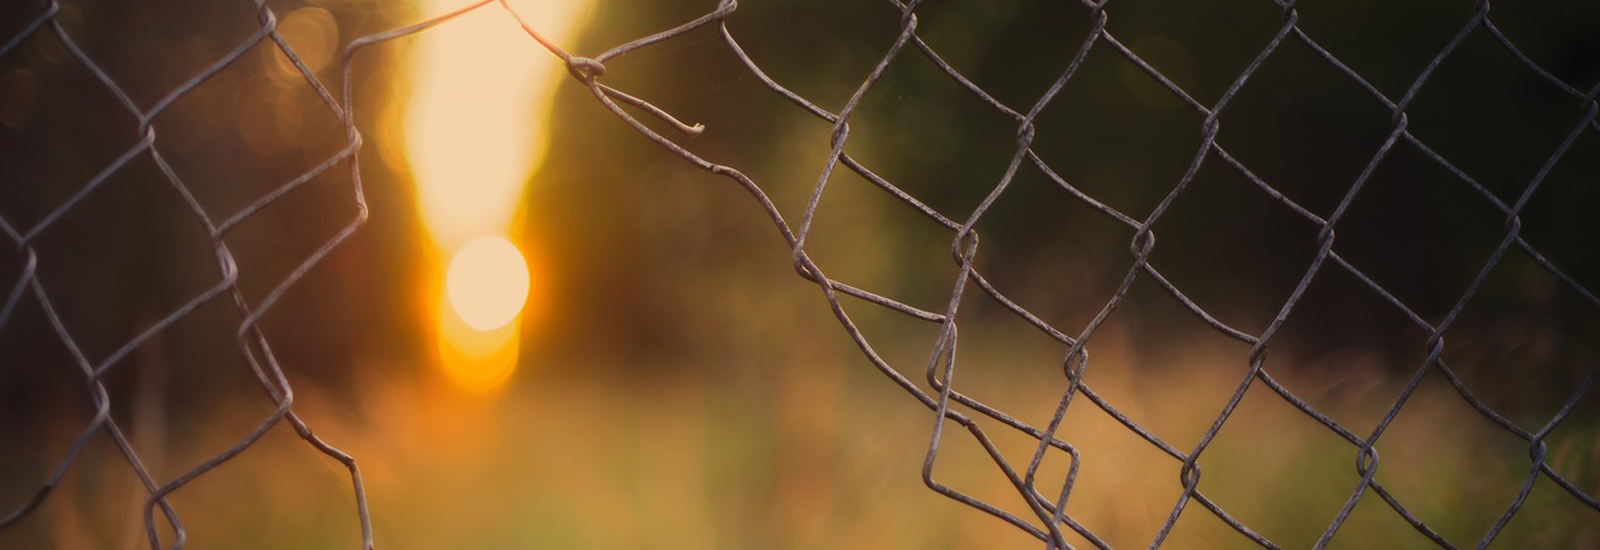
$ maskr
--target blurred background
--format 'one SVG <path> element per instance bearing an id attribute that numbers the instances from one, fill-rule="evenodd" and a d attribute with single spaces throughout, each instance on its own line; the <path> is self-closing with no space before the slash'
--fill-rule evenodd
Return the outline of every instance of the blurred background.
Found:
<path id="1" fill-rule="evenodd" d="M 368 222 L 291 287 L 260 322 L 296 393 L 295 410 L 320 436 L 359 461 L 379 548 L 1009 548 L 1038 544 L 1027 533 L 931 491 L 919 479 L 933 414 L 870 365 L 811 283 L 795 275 L 785 241 L 745 189 L 693 166 L 619 122 L 500 6 L 492 3 L 428 31 L 360 50 L 349 74 Z M 1522 212 L 1522 237 L 1582 289 L 1599 287 L 1600 132 L 1585 128 L 1556 160 L 1587 104 L 1520 61 L 1486 28 L 1477 28 L 1436 69 L 1407 106 L 1409 132 L 1478 183 L 1480 191 L 1406 141 L 1378 165 L 1338 226 L 1335 250 L 1430 324 L 1452 314 L 1506 233 L 1504 210 L 1540 179 Z M 0 219 L 33 239 L 39 283 L 88 363 L 97 363 L 222 279 L 206 229 L 148 154 L 139 154 L 79 199 L 72 197 L 140 140 L 138 120 L 47 26 L 0 56 Z M 1218 142 L 1262 180 L 1309 211 L 1327 218 L 1394 128 L 1391 112 L 1373 91 L 1396 101 L 1476 11 L 1473 1 L 1300 2 L 1298 27 L 1364 79 L 1359 83 L 1291 36 L 1222 110 Z M 344 148 L 342 120 L 271 41 L 261 41 L 156 116 L 156 147 L 214 223 L 228 219 Z M 744 171 L 797 223 L 828 157 L 831 126 L 772 92 L 737 59 L 713 26 L 608 61 L 602 81 L 707 129 L 695 137 L 645 116 L 646 124 L 705 158 Z M 1600 364 L 1600 314 L 1585 296 L 1513 246 L 1454 317 L 1441 355 L 1468 392 L 1524 430 L 1538 432 Z M 274 410 L 234 343 L 242 317 L 224 295 L 176 321 L 106 371 L 111 413 L 158 484 L 174 479 L 236 442 Z M 1176 185 L 1201 145 L 1203 116 L 1102 41 L 1038 119 L 1034 151 L 1077 190 L 1140 220 Z M 1212 154 L 1160 222 L 1151 264 L 1221 323 L 1259 335 L 1286 301 L 1317 251 L 1318 229 Z M 949 218 L 965 219 L 999 180 L 1015 150 L 1017 125 L 909 49 L 866 94 L 852 119 L 846 153 Z M 1210 327 L 1145 276 L 1092 338 L 1085 382 L 1128 417 L 1179 449 L 1192 449 L 1248 372 L 1250 347 Z M 1427 331 L 1336 265 L 1323 268 L 1270 346 L 1266 369 L 1301 399 L 1364 438 L 1379 424 L 1427 355 Z M 1202 492 L 1281 548 L 1311 547 L 1357 486 L 1356 448 L 1257 382 L 1202 457 Z M 1456 546 L 1473 546 L 1517 498 L 1530 467 L 1528 443 L 1477 412 L 1437 370 L 1426 375 L 1379 441 L 1379 480 L 1412 513 Z M 981 221 L 977 267 L 1003 292 L 1062 332 L 1076 336 L 1106 304 L 1132 264 L 1132 232 L 1026 166 Z M 280 423 L 250 449 L 171 494 L 192 548 L 350 548 L 361 541 L 347 472 Z M 63 2 L 53 21 L 144 111 L 217 62 L 261 28 L 252 2 Z M 0 327 L 0 513 L 26 503 L 95 414 L 80 368 L 30 290 Z M 832 279 L 942 312 L 959 269 L 950 259 L 952 232 L 841 167 L 823 194 L 806 250 Z M 1001 102 L 1024 113 L 1065 69 L 1091 28 L 1090 10 L 1072 2 L 938 0 L 918 7 L 919 35 L 951 65 Z M 726 23 L 747 54 L 781 85 L 836 113 L 896 40 L 901 14 L 892 2 L 744 1 Z M 1111 3 L 1108 31 L 1202 105 L 1213 105 L 1284 24 L 1280 7 L 1267 1 L 1150 2 Z M 1114 547 L 1147 547 L 1182 491 L 1178 463 L 1083 399 L 1074 399 L 1060 433 L 1082 453 L 1068 512 Z M 970 287 L 962 304 L 958 389 L 1023 421 L 1043 427 L 1065 389 L 1064 346 Z M 144 491 L 109 436 L 92 439 L 41 507 L 0 532 L 0 548 L 144 548 Z M 256 305 L 358 214 L 351 171 L 342 163 L 253 214 L 226 234 L 245 300 Z M 272 0 L 278 32 L 336 99 L 346 93 L 339 56 L 353 40 L 465 7 L 464 1 Z M 529 26 L 572 54 L 587 56 L 711 12 L 715 1 L 510 1 Z M 1548 75 L 1586 93 L 1600 76 L 1600 4 L 1499 2 L 1492 23 Z M 1541 476 L 1493 548 L 1600 547 L 1600 511 Z M 1546 439 L 1546 463 L 1592 499 L 1600 492 L 1600 392 L 1588 391 Z M 981 447 L 951 423 L 934 469 L 940 482 L 1027 518 L 1031 513 Z M 848 299 L 844 307 L 889 364 L 919 383 L 939 326 Z M 1370 492 L 1355 507 L 1331 548 L 1430 548 L 1434 545 Z M 1256 548 L 1200 506 L 1190 503 L 1163 548 Z M 987 419 L 983 425 L 1014 466 L 1025 466 L 1037 441 Z M 0 45 L 21 34 L 44 10 L 36 1 L 0 5 Z M 0 289 L 16 286 L 27 256 L 0 253 Z M 1066 458 L 1052 454 L 1039 474 L 1046 495 L 1066 476 Z"/>

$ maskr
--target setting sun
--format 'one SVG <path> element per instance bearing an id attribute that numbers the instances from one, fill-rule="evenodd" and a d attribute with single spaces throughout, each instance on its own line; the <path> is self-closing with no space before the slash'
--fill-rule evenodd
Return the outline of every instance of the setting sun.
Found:
<path id="1" fill-rule="evenodd" d="M 446 289 L 453 311 L 469 326 L 483 332 L 504 326 L 516 318 L 526 299 L 529 288 L 529 275 L 525 261 L 515 245 L 503 237 L 491 235 L 472 240 L 454 253 L 446 273 Z"/>
<path id="2" fill-rule="evenodd" d="M 465 388 L 488 391 L 505 382 L 516 366 L 522 317 L 528 316 L 530 278 L 536 279 L 519 247 L 506 237 L 518 234 L 524 190 L 546 152 L 547 113 L 557 84 L 567 77 L 559 59 L 545 52 L 504 8 L 510 8 L 553 41 L 567 42 L 589 7 L 589 2 L 512 1 L 470 12 L 415 38 L 410 70 L 409 97 L 403 118 L 405 154 L 415 182 L 418 212 L 427 234 L 423 310 L 438 338 L 439 365 L 450 380 Z M 443 13 L 462 6 L 458 0 L 424 0 L 418 4 L 425 13 Z"/>

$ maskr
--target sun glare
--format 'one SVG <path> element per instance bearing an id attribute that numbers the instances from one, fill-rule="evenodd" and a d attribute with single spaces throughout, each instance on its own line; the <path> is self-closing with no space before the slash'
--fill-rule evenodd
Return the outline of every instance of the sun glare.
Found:
<path id="1" fill-rule="evenodd" d="M 413 44 L 407 103 L 403 120 L 405 152 L 416 186 L 417 209 L 427 233 L 428 279 L 424 308 L 438 308 L 427 316 L 437 336 L 440 366 L 450 379 L 463 387 L 478 390 L 494 389 L 507 380 L 517 361 L 520 317 L 529 292 L 530 269 L 517 245 L 504 235 L 515 235 L 524 188 L 544 156 L 548 113 L 556 86 L 565 75 L 559 60 L 540 47 L 500 5 L 487 5 L 417 36 Z M 568 43 L 590 1 L 511 0 L 509 6 L 548 39 L 560 44 Z M 417 3 L 424 17 L 441 14 L 463 6 L 463 0 L 421 0 Z"/>
<path id="2" fill-rule="evenodd" d="M 515 369 L 520 349 L 518 323 L 509 322 L 495 328 L 483 330 L 470 326 L 446 304 L 440 304 L 437 342 L 440 364 L 447 379 L 459 387 L 478 392 L 486 392 L 499 388 L 508 380 Z"/>
<path id="3" fill-rule="evenodd" d="M 446 274 L 446 290 L 452 310 L 469 326 L 482 332 L 502 327 L 514 320 L 520 311 L 528 294 L 529 276 L 524 259 L 515 245 L 503 237 L 491 235 L 473 240 L 456 251 L 450 261 Z"/>

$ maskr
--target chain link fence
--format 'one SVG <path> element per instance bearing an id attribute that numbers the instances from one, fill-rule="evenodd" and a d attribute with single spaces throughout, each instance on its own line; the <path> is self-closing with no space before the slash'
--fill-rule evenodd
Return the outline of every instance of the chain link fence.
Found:
<path id="1" fill-rule="evenodd" d="M 1398 95 L 1385 93 L 1304 28 L 1296 2 L 1265 1 L 1259 7 L 1282 18 L 1274 33 L 1261 39 L 1251 60 L 1213 100 L 1185 88 L 1111 31 L 1111 2 L 1083 2 L 1077 16 L 1087 23 L 1087 33 L 1060 42 L 1074 52 L 1048 88 L 1025 106 L 1010 105 L 978 85 L 919 33 L 919 1 L 882 3 L 898 14 L 898 31 L 848 99 L 834 109 L 801 95 L 767 73 L 730 29 L 740 4 L 724 0 L 694 20 L 592 55 L 576 55 L 542 38 L 536 23 L 518 19 L 531 40 L 565 63 L 574 80 L 619 121 L 677 158 L 745 189 L 784 240 L 799 276 L 816 284 L 826 306 L 872 366 L 932 414 L 921 478 L 932 491 L 1010 524 L 1050 548 L 1113 548 L 1094 525 L 1078 521 L 1069 509 L 1080 467 L 1079 448 L 1061 434 L 1069 410 L 1096 409 L 1169 458 L 1176 483 L 1168 514 L 1145 546 L 1152 549 L 1183 544 L 1170 535 L 1184 514 L 1210 514 L 1257 547 L 1283 548 L 1213 499 L 1202 486 L 1201 460 L 1250 391 L 1274 395 L 1345 443 L 1357 478 L 1312 547 L 1332 545 L 1360 501 L 1376 499 L 1438 548 L 1490 547 L 1535 491 L 1552 491 L 1600 516 L 1594 489 L 1577 480 L 1592 475 L 1593 463 L 1566 471 L 1551 462 L 1547 436 L 1578 413 L 1600 370 L 1594 365 L 1565 394 L 1545 396 L 1560 406 L 1538 424 L 1524 425 L 1482 400 L 1447 363 L 1445 338 L 1496 268 L 1511 256 L 1532 262 L 1579 300 L 1589 319 L 1600 307 L 1589 282 L 1562 267 L 1573 259 L 1548 256 L 1523 230 L 1526 207 L 1582 139 L 1600 134 L 1600 85 L 1577 85 L 1559 78 L 1522 50 L 1490 17 L 1491 3 L 1483 0 Z M 363 150 L 350 77 L 369 47 L 420 33 L 474 10 L 516 10 L 496 0 L 483 0 L 431 19 L 354 39 L 342 50 L 338 85 L 324 85 L 277 30 L 278 15 L 264 2 L 255 3 L 256 30 L 221 57 L 154 102 L 137 103 L 59 21 L 60 5 L 50 0 L 29 13 L 27 23 L 0 46 L 0 60 L 37 35 L 52 35 L 135 122 L 126 131 L 133 144 L 36 220 L 22 224 L 0 204 L 0 224 L 19 258 L 0 311 L 0 338 L 12 326 L 34 320 L 18 313 L 33 307 L 83 378 L 94 416 L 34 492 L 0 518 L 0 530 L 23 522 L 47 499 L 95 438 L 108 437 L 148 494 L 142 514 L 149 547 L 183 547 L 187 531 L 168 496 L 247 451 L 273 427 L 287 424 L 312 448 L 347 470 L 363 549 L 375 546 L 359 462 L 321 437 L 296 413 L 293 389 L 261 323 L 279 301 L 363 226 L 369 216 L 358 158 Z M 130 163 L 152 161 L 205 233 L 216 270 L 207 288 L 137 330 L 107 354 L 86 353 L 66 314 L 52 304 L 77 289 L 55 287 L 38 268 L 71 251 L 42 250 L 41 240 Z M 275 47 L 293 64 L 300 81 L 343 126 L 341 148 L 233 212 L 219 213 L 203 207 L 190 181 L 173 168 L 156 130 L 170 107 L 260 45 Z M 711 128 L 681 120 L 664 107 L 606 83 L 608 64 L 622 55 L 690 40 L 714 40 L 767 90 L 831 130 L 825 163 L 805 169 L 816 178 L 802 210 L 785 215 L 765 188 L 736 168 L 700 156 L 687 141 Z M 166 480 L 150 474 L 116 418 L 104 378 L 153 340 L 209 303 L 228 303 L 239 316 L 231 345 L 243 359 L 272 410 L 227 448 Z M 1319 210 L 1296 201 L 1225 148 L 1222 127 L 1228 108 L 1257 73 L 1290 43 L 1298 43 L 1365 93 L 1367 105 L 1390 116 L 1387 133 L 1331 207 Z M 1066 87 L 1079 83 L 1086 58 L 1109 50 L 1198 116 L 1199 142 L 1180 177 L 1168 183 L 1154 207 L 1142 212 L 1122 211 L 1063 177 L 1036 146 L 1036 122 Z M 1280 207 L 1316 229 L 1315 250 L 1266 326 L 1249 327 L 1227 322 L 1153 264 L 1158 223 L 1204 170 L 1231 170 Z M 1375 172 L 1401 150 L 1421 155 L 1448 174 L 1453 184 L 1499 212 L 1503 227 L 1491 252 L 1472 263 L 1470 282 L 1441 315 L 1411 304 L 1337 249 L 1339 228 Z M 965 216 L 942 212 L 849 154 L 853 120 L 898 59 L 925 58 L 970 98 L 1016 124 L 1008 162 L 989 182 L 956 182 L 988 190 Z M 1196 442 L 1188 445 L 1164 438 L 1100 392 L 1088 380 L 1097 333 L 1130 297 L 1137 282 L 1153 282 L 1205 327 L 1249 347 L 1232 376 L 1237 385 Z M 1572 107 L 1568 127 L 1513 193 L 1504 197 L 1417 136 L 1407 113 L 1442 63 L 1460 54 L 1471 36 L 1488 36 Z M 1519 490 L 1509 503 L 1478 501 L 1470 505 L 1504 507 L 1478 540 L 1450 540 L 1380 481 L 1380 444 L 1392 423 L 1426 380 L 1443 380 L 1483 419 L 1526 444 L 1529 459 Z M 1009 295 L 980 269 L 978 227 L 1021 174 L 1046 178 L 1080 204 L 1124 228 L 1130 255 L 1114 290 L 1085 325 L 1062 326 L 1029 302 Z M 1276 378 L 1267 351 L 1316 280 L 1334 271 L 1352 276 L 1364 298 L 1376 297 L 1410 322 L 1426 352 L 1371 429 L 1343 424 Z M 807 250 L 824 197 L 846 170 L 947 231 L 954 282 L 936 307 L 922 307 L 830 277 Z M 976 299 L 989 301 L 1060 344 L 1061 391 L 1051 416 L 1027 419 L 956 389 L 958 322 Z M 258 299 L 247 299 L 228 235 L 312 181 L 333 171 L 349 171 L 347 220 Z M 936 466 L 950 439 L 949 429 L 971 436 L 1009 482 L 1024 510 L 981 499 L 941 481 Z M 859 307 L 876 308 L 938 327 L 926 364 L 892 365 L 851 315 Z M 991 437 L 994 430 L 1017 432 L 1035 442 L 1029 453 L 1007 453 Z M 1051 457 L 1068 460 L 1068 473 L 1059 480 L 1040 474 Z M 8 356 L 6 369 L 58 368 Z M 46 185 L 7 177 L 6 186 Z M 1592 232 L 1565 236 L 1593 243 Z"/>

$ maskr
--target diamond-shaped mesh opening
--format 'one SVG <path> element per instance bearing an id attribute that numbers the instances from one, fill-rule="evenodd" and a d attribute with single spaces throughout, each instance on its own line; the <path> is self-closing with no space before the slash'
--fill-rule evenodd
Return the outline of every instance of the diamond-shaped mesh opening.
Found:
<path id="1" fill-rule="evenodd" d="M 172 170 L 186 181 L 193 183 L 191 191 L 210 217 L 219 224 L 294 180 L 310 167 L 320 164 L 344 149 L 342 124 L 316 91 L 302 82 L 290 81 L 277 64 L 283 57 L 276 44 L 266 41 L 253 47 L 239 60 L 176 101 L 155 121 L 160 129 L 157 146 L 168 155 Z M 302 187 L 330 188 L 329 183 L 306 183 Z M 332 193 L 325 193 L 318 203 L 333 203 Z M 348 184 L 338 184 L 340 193 L 349 197 Z M 347 176 L 348 170 L 335 170 L 333 176 Z M 215 181 L 227 181 L 229 185 L 207 185 Z M 264 65 L 274 73 L 262 75 Z"/>
<path id="2" fill-rule="evenodd" d="M 1408 113 L 1412 124 L 1409 131 L 1435 152 L 1454 161 L 1455 165 L 1507 202 L 1513 204 L 1581 116 L 1581 102 L 1545 82 L 1512 55 L 1486 28 L 1477 29 L 1464 39 L 1456 54 L 1442 62 L 1427 85 L 1418 93 Z M 1472 117 L 1472 125 L 1456 124 L 1465 117 Z"/>
<path id="3" fill-rule="evenodd" d="M 978 4 L 952 3 L 931 3 L 918 11 L 919 22 L 918 35 L 935 55 L 1002 104 L 1023 110 L 1057 79 L 1074 55 L 1076 47 L 1089 30 L 1089 21 L 1081 16 L 1082 7 L 1068 3 L 1000 2 Z M 910 57 L 930 59 L 925 51 L 918 51 Z M 941 80 L 954 84 L 940 68 Z M 1041 48 L 1041 43 L 1053 46 Z"/>
<path id="4" fill-rule="evenodd" d="M 1498 38 L 1503 37 L 1521 53 L 1520 58 L 1530 71 L 1548 79 L 1555 88 L 1571 88 L 1556 82 L 1575 83 L 1580 89 L 1600 68 L 1600 60 L 1574 53 L 1585 47 L 1592 47 L 1600 39 L 1584 25 L 1600 12 L 1595 5 L 1583 3 L 1561 6 L 1562 17 L 1548 17 L 1552 14 L 1525 4 L 1495 5 L 1494 16 L 1488 23 Z M 1552 37 L 1552 40 L 1528 40 L 1536 36 Z"/>
<path id="5" fill-rule="evenodd" d="M 1600 329 L 1600 316 L 1577 295 L 1522 253 L 1513 250 L 1487 278 L 1478 297 L 1464 309 L 1457 324 L 1447 334 L 1447 346 L 1443 356 L 1461 383 L 1489 408 L 1519 426 L 1535 431 L 1562 408 L 1568 395 L 1581 385 L 1594 365 L 1600 362 L 1600 350 L 1587 339 L 1575 338 L 1557 327 L 1570 327 L 1576 335 Z"/>
<path id="6" fill-rule="evenodd" d="M 1391 129 L 1390 111 L 1306 44 L 1292 39 L 1281 46 L 1240 91 L 1237 99 L 1226 111 L 1225 128 L 1219 139 L 1232 160 L 1247 168 L 1261 182 L 1305 210 L 1324 216 L 1333 211 L 1351 182 L 1359 175 L 1365 162 L 1380 145 Z"/>
<path id="7" fill-rule="evenodd" d="M 1451 175 L 1408 144 L 1399 144 L 1374 172 L 1364 189 L 1351 205 L 1339 228 L 1334 249 L 1422 317 L 1435 321 L 1448 312 L 1476 278 L 1477 272 L 1504 237 L 1504 217 L 1462 185 L 1452 180 Z M 1406 232 L 1389 231 L 1385 222 L 1399 218 L 1409 219 Z M 1441 251 L 1440 242 L 1452 242 L 1455 253 Z"/>
<path id="8" fill-rule="evenodd" d="M 1277 7 L 1265 2 L 1230 1 L 1203 5 L 1162 6 L 1151 4 L 1130 5 L 1116 11 L 1107 28 L 1125 47 L 1205 106 L 1215 104 L 1232 83 L 1233 77 L 1250 65 L 1266 43 L 1282 25 L 1283 14 Z M 1136 69 L 1124 69 L 1122 80 L 1142 106 L 1159 109 L 1182 108 L 1183 103 L 1152 78 Z M 1230 40 L 1216 40 L 1220 33 L 1228 33 Z"/>
<path id="9" fill-rule="evenodd" d="M 1213 154 L 1209 164 L 1203 167 L 1186 193 L 1175 201 L 1156 229 L 1158 240 L 1150 260 L 1171 283 L 1224 324 L 1248 330 L 1267 326 L 1300 280 L 1302 273 L 1266 268 L 1266 263 L 1308 264 L 1317 250 L 1317 227 L 1305 222 L 1294 212 L 1257 189 Z M 1209 205 L 1230 204 L 1228 211 L 1219 211 Z"/>
<path id="10" fill-rule="evenodd" d="M 199 7 L 155 6 L 79 6 L 61 20 L 79 37 L 82 50 L 142 109 L 149 109 L 182 83 L 206 72 L 208 67 L 228 55 L 262 27 L 253 10 L 213 4 Z M 153 59 L 160 59 L 160 63 L 149 63 Z"/>
<path id="11" fill-rule="evenodd" d="M 1053 100 L 1044 106 L 1038 118 L 1034 152 L 1050 171 L 1093 200 L 1134 219 L 1143 219 L 1162 199 L 1182 175 L 1201 140 L 1197 126 L 1202 117 L 1188 108 L 1152 109 L 1137 99 L 1133 86 L 1153 86 L 1152 97 L 1171 99 L 1177 98 L 1111 45 L 1095 42 L 1074 74 Z M 1039 99 L 1037 91 L 1031 101 L 1010 106 L 1025 113 Z M 1082 48 L 1082 42 L 1074 40 L 1072 48 Z M 1062 74 L 1068 66 L 1057 65 Z"/>
<path id="12" fill-rule="evenodd" d="M 221 283 L 223 276 L 212 257 L 205 232 L 195 223 L 176 193 L 161 178 L 152 161 L 140 157 L 104 181 L 96 190 L 38 233 L 30 248 L 37 252 L 36 275 L 67 330 L 74 335 L 78 347 L 93 362 L 100 362 L 170 313 L 207 294 Z M 143 204 L 143 211 L 135 212 L 123 207 L 131 203 Z M 150 224 L 144 216 L 155 216 L 163 222 Z"/>
<path id="13" fill-rule="evenodd" d="M 1562 283 L 1569 287 L 1575 285 L 1591 289 L 1600 281 L 1600 265 L 1580 242 L 1593 232 L 1592 228 L 1583 227 L 1583 223 L 1600 213 L 1600 201 L 1593 186 L 1582 184 L 1584 174 L 1592 174 L 1600 165 L 1600 135 L 1591 124 L 1579 130 L 1569 150 L 1552 165 L 1534 195 L 1527 200 L 1521 215 L 1525 227 L 1519 247 L 1526 243 L 1548 261 L 1553 262 L 1571 283 Z M 1571 132 L 1579 117 L 1574 117 L 1562 130 Z"/>
<path id="14" fill-rule="evenodd" d="M 18 232 L 29 231 L 136 144 L 136 121 L 90 73 L 65 53 L 46 55 L 50 48 L 60 48 L 58 38 L 46 32 L 34 34 L 16 45 L 13 53 L 0 59 L 0 92 L 4 97 L 4 117 L 0 125 L 7 130 L 1 138 L 0 161 L 6 167 L 0 190 L 0 212 Z M 67 150 L 47 146 L 66 140 L 84 144 Z M 115 134 L 119 139 L 93 139 L 103 134 Z M 71 90 L 76 93 L 52 93 L 52 90 Z"/>
<path id="15" fill-rule="evenodd" d="M 1514 500 L 1528 472 L 1527 443 L 1474 411 L 1440 374 L 1430 373 L 1409 398 L 1377 445 L 1382 458 L 1376 478 L 1420 520 L 1431 526 L 1444 538 L 1460 546 L 1474 546 Z M 1470 511 L 1455 510 L 1451 503 L 1469 496 L 1485 500 L 1486 506 Z M 1428 439 L 1431 444 L 1419 446 L 1392 444 L 1387 442 L 1414 441 Z M 1441 427 L 1443 418 L 1452 418 L 1448 427 Z"/>
<path id="16" fill-rule="evenodd" d="M 1073 335 L 1100 311 L 1099 297 L 1115 290 L 1125 272 L 1121 264 L 1127 257 L 1126 240 L 1132 232 L 1114 219 L 1089 206 L 1032 167 L 1023 166 L 987 216 L 976 225 L 982 242 L 975 266 L 993 288 L 1055 329 Z M 1019 271 L 1006 268 L 1011 265 L 1030 265 L 1031 269 Z"/>
<path id="17" fill-rule="evenodd" d="M 1383 94 L 1395 100 L 1403 95 L 1417 76 L 1430 62 L 1444 45 L 1475 16 L 1471 4 L 1437 0 L 1403 4 L 1359 0 L 1339 6 L 1295 5 L 1302 18 L 1298 27 L 1325 49 L 1336 56 L 1363 80 Z"/>
<path id="18" fill-rule="evenodd" d="M 1263 536 L 1285 547 L 1310 547 L 1326 526 L 1327 518 L 1338 512 L 1348 491 L 1360 478 L 1351 466 L 1351 448 L 1348 442 L 1301 412 L 1261 383 L 1255 382 L 1235 413 L 1242 417 L 1265 419 L 1225 427 L 1200 461 L 1203 474 L 1199 486 L 1208 498 Z M 1277 509 L 1285 502 L 1296 503 L 1293 512 L 1286 513 Z M 1282 483 L 1282 479 L 1297 479 L 1301 483 Z"/>

